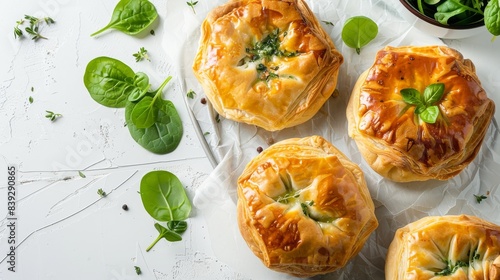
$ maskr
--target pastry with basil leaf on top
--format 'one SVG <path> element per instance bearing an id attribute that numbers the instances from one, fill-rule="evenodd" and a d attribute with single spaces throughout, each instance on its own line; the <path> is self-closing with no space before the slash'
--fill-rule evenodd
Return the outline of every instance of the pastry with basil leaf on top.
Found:
<path id="1" fill-rule="evenodd" d="M 476 73 L 474 64 L 459 52 L 446 46 L 405 46 L 401 47 L 387 47 L 379 51 L 372 66 L 360 76 L 354 87 L 347 107 L 348 133 L 355 141 L 366 162 L 379 174 L 391 180 L 399 182 L 422 181 L 431 179 L 446 180 L 458 174 L 472 162 L 479 151 L 495 110 L 495 104 L 487 95 Z"/>

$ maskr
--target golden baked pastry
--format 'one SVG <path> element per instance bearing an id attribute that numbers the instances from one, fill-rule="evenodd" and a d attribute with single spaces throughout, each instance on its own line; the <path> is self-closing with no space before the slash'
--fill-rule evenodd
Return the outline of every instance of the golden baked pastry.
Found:
<path id="1" fill-rule="evenodd" d="M 385 271 L 386 280 L 437 279 L 455 279 L 500 280 L 500 226 L 494 224 L 473 216 L 462 215 L 460 216 L 426 217 L 397 230 L 394 239 L 390 245 L 387 255 Z"/>
<path id="2" fill-rule="evenodd" d="M 269 147 L 251 161 L 238 179 L 237 219 L 242 236 L 255 255 L 260 258 L 267 267 L 299 277 L 307 277 L 330 272 L 342 267 L 355 255 L 360 251 L 368 237 L 379 225 L 374 213 L 374 207 L 361 169 L 322 137 L 313 136 L 304 138 L 284 140 Z"/>
<path id="3" fill-rule="evenodd" d="M 218 113 L 225 118 L 258 126 L 270 131 L 281 130 L 307 121 L 318 111 L 335 90 L 339 68 L 343 60 L 342 55 L 336 50 L 334 45 L 304 0 L 247 0 L 233 1 L 212 10 L 202 24 L 199 48 L 193 64 L 194 73 L 202 86 L 206 95 Z"/>
<path id="4" fill-rule="evenodd" d="M 387 47 L 377 53 L 374 64 L 360 76 L 353 89 L 347 109 L 348 133 L 356 142 L 361 153 L 369 165 L 381 175 L 394 181 L 404 182 L 411 181 L 422 181 L 430 179 L 446 180 L 458 174 L 474 159 L 480 148 L 494 112 L 495 105 L 487 96 L 475 72 L 475 67 L 469 59 L 464 59 L 460 52 L 444 46 L 408 46 L 404 47 Z M 428 107 L 434 107 L 437 118 L 434 123 L 424 122 L 424 113 L 419 113 L 425 106 L 412 105 L 404 101 L 401 91 L 410 88 L 417 90 L 421 100 L 429 97 Z M 425 95 L 425 88 L 431 85 L 445 86 L 442 97 L 432 102 L 432 91 Z"/>

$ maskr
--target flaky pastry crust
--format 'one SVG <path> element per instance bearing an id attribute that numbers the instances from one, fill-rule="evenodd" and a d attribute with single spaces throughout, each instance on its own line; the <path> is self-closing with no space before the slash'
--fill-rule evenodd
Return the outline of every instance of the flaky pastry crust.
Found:
<path id="1" fill-rule="evenodd" d="M 207 97 L 215 109 L 221 116 L 236 121 L 256 125 L 270 131 L 281 130 L 307 121 L 318 111 L 335 90 L 339 68 L 343 58 L 312 12 L 303 0 L 253 0 L 237 1 L 233 0 L 211 11 L 202 24 L 199 48 L 193 64 L 193 70 Z"/>
<path id="2" fill-rule="evenodd" d="M 321 136 L 304 137 L 281 141 L 269 147 L 251 161 L 238 179 L 238 192 L 237 215 L 239 227 L 243 237 L 252 251 L 269 268 L 301 277 L 308 277 L 333 271 L 342 267 L 355 255 L 360 251 L 368 237 L 379 225 L 374 213 L 374 207 L 361 169 Z"/>
<path id="3" fill-rule="evenodd" d="M 397 230 L 394 238 L 388 250 L 385 270 L 386 280 L 437 279 L 450 279 L 500 280 L 500 226 L 473 216 L 461 215 L 460 216 L 426 217 Z"/>
<path id="4" fill-rule="evenodd" d="M 401 182 L 418 181 L 433 179 L 446 180 L 460 173 L 475 157 L 479 151 L 494 112 L 495 106 L 492 100 L 488 98 L 476 74 L 473 63 L 456 50 L 443 46 L 404 47 L 387 47 L 377 53 L 374 64 L 360 76 L 353 89 L 347 109 L 348 133 L 356 142 L 361 153 L 367 162 L 376 172 L 392 180 Z M 423 122 L 415 112 L 416 106 L 410 106 L 403 100 L 400 90 L 411 87 L 422 93 L 427 86 L 435 83 L 443 83 L 445 87 L 444 94 L 436 104 L 440 110 L 437 120 L 434 124 Z"/>

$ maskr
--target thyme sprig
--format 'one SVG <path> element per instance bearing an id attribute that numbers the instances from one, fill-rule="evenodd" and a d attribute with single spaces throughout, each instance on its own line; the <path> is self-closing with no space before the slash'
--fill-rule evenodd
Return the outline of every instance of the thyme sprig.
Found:
<path id="1" fill-rule="evenodd" d="M 24 30 L 27 34 L 31 35 L 31 39 L 35 41 L 39 39 L 47 39 L 46 37 L 40 34 L 40 27 L 43 23 L 47 25 L 53 24 L 56 22 L 52 18 L 48 17 L 39 18 L 29 15 L 25 15 L 23 19 L 16 21 L 16 25 L 14 28 L 14 38 L 20 38 L 24 36 L 23 30 L 21 29 L 25 24 L 26 22 L 29 23 L 29 26 L 24 26 Z"/>

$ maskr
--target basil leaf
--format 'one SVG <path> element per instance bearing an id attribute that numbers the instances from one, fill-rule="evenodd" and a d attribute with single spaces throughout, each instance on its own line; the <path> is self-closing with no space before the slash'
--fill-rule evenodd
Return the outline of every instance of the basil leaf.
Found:
<path id="1" fill-rule="evenodd" d="M 431 105 L 439 101 L 442 97 L 443 96 L 445 87 L 443 83 L 435 83 L 426 87 L 424 91 L 424 103 L 427 105 Z"/>
<path id="2" fill-rule="evenodd" d="M 104 27 L 90 35 L 93 36 L 97 35 L 111 28 L 118 30 L 130 35 L 134 35 L 139 33 L 145 29 L 155 21 L 158 16 L 155 6 L 149 0 L 121 0 L 115 7 L 110 22 Z"/>
<path id="3" fill-rule="evenodd" d="M 415 105 L 419 105 L 423 104 L 422 98 L 420 92 L 417 90 L 413 88 L 405 88 L 400 91 L 404 101 L 408 104 Z"/>
<path id="4" fill-rule="evenodd" d="M 438 106 L 437 106 L 433 105 L 435 106 L 430 106 L 420 113 L 419 115 L 422 120 L 427 123 L 434 124 L 436 121 L 439 114 L 439 110 Z"/>
<path id="5" fill-rule="evenodd" d="M 348 19 L 344 25 L 341 35 L 343 40 L 346 45 L 352 48 L 355 48 L 357 53 L 360 54 L 360 49 L 371 41 L 377 36 L 378 32 L 378 27 L 376 23 L 368 17 L 362 16 L 356 16 Z"/>
<path id="6" fill-rule="evenodd" d="M 427 106 L 424 104 L 420 104 L 416 106 L 415 110 L 415 114 L 419 115 L 420 114 L 425 110 L 426 110 Z"/>
<path id="7" fill-rule="evenodd" d="M 490 0 L 486 6 L 484 12 L 484 20 L 486 27 L 490 33 L 494 35 L 495 36 L 500 36 L 500 0 Z"/>
<path id="8" fill-rule="evenodd" d="M 156 244 L 157 242 L 163 238 L 171 242 L 181 241 L 182 237 L 177 233 L 166 228 L 157 223 L 153 224 L 157 230 L 158 230 L 159 234 L 157 238 L 153 241 L 153 243 L 146 248 L 146 252 L 150 251 Z"/>
<path id="9" fill-rule="evenodd" d="M 147 128 L 152 126 L 156 122 L 157 109 L 154 104 L 154 97 L 146 96 L 140 100 L 134 107 L 132 112 L 131 119 L 136 128 Z"/>
<path id="10" fill-rule="evenodd" d="M 192 207 L 182 184 L 178 178 L 173 174 L 167 171 L 161 170 L 157 171 L 152 171 L 143 176 L 140 185 L 140 194 L 145 209 L 153 218 L 159 221 L 176 221 L 184 220 L 188 218 Z"/>
<path id="11" fill-rule="evenodd" d="M 138 89 L 134 82 L 135 73 L 129 66 L 118 60 L 108 57 L 98 57 L 89 62 L 86 68 L 84 76 L 84 84 L 93 99 L 100 104 L 108 107 L 117 108 L 125 107 L 129 95 Z"/>

